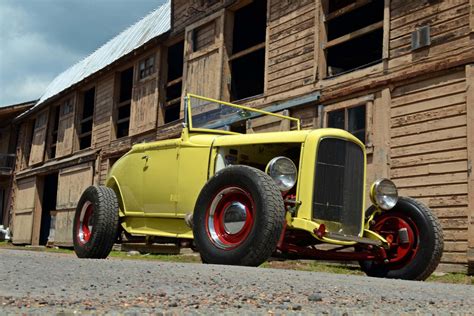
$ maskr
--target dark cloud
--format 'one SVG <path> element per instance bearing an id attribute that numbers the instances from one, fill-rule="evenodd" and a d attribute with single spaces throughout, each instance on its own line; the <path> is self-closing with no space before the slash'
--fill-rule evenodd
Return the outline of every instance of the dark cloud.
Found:
<path id="1" fill-rule="evenodd" d="M 0 106 L 12 104 L 39 98 L 50 81 L 57 75 L 91 53 L 96 49 L 147 14 L 161 5 L 165 0 L 14 0 L 0 0 Z"/>

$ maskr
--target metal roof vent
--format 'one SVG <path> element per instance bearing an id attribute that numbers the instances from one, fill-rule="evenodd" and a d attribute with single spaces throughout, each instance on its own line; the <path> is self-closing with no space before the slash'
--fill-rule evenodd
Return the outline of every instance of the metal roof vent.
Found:
<path id="1" fill-rule="evenodd" d="M 431 45 L 430 27 L 431 26 L 427 25 L 426 26 L 418 27 L 413 33 L 412 31 L 412 36 L 411 51 L 415 50 Z"/>

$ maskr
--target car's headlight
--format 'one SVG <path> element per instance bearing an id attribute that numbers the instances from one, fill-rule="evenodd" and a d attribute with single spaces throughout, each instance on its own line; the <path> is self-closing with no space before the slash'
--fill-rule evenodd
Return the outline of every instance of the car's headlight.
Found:
<path id="1" fill-rule="evenodd" d="M 281 156 L 273 158 L 267 165 L 266 168 L 266 172 L 275 182 L 280 190 L 284 192 L 289 191 L 295 185 L 297 178 L 297 169 L 295 165 L 292 160 L 286 157 Z"/>
<path id="2" fill-rule="evenodd" d="M 389 210 L 393 208 L 397 204 L 398 200 L 398 192 L 396 187 L 394 183 L 387 179 L 377 179 L 373 184 L 370 191 L 370 197 L 373 204 L 379 207 L 384 210 Z"/>

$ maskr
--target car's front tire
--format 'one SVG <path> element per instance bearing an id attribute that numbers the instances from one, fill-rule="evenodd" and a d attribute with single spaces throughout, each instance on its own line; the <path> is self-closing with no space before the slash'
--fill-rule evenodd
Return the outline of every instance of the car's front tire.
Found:
<path id="1" fill-rule="evenodd" d="M 440 262 L 443 250 L 443 235 L 441 227 L 437 218 L 428 207 L 412 198 L 406 197 L 400 197 L 398 203 L 392 210 L 384 212 L 374 218 L 374 222 L 371 226 L 370 229 L 380 234 L 387 239 L 393 240 L 392 247 L 387 250 L 388 259 L 388 263 L 378 263 L 374 261 L 360 261 L 361 268 L 368 276 L 412 280 L 426 280 L 436 268 Z"/>
<path id="2" fill-rule="evenodd" d="M 228 167 L 220 171 L 206 183 L 197 200 L 193 217 L 193 232 L 196 245 L 204 263 L 252 266 L 257 266 L 266 261 L 275 250 L 283 229 L 285 217 L 285 211 L 282 196 L 274 182 L 267 174 L 255 168 L 240 165 Z"/>
<path id="3" fill-rule="evenodd" d="M 116 193 L 110 188 L 102 186 L 90 186 L 85 190 L 80 199 L 75 212 L 73 230 L 73 235 L 74 251 L 79 258 L 87 258 L 102 259 L 107 257 L 111 251 L 117 237 L 119 219 L 118 208 L 119 208 Z"/>

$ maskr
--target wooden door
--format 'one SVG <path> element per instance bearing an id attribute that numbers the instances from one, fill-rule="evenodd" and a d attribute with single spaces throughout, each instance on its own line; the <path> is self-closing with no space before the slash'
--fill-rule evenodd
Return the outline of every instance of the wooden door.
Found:
<path id="1" fill-rule="evenodd" d="M 78 202 L 82 194 L 87 187 L 93 184 L 93 169 L 90 163 L 76 166 L 60 170 L 58 178 L 58 187 L 56 205 L 56 220 L 54 242 L 58 245 L 68 245 L 72 244 L 72 236 L 74 213 Z"/>
<path id="2" fill-rule="evenodd" d="M 31 148 L 29 162 L 29 166 L 43 162 L 44 156 L 45 145 L 47 130 L 48 123 L 49 109 L 46 109 L 38 114 L 35 123 Z"/>
<path id="3" fill-rule="evenodd" d="M 130 113 L 130 121 L 129 134 L 131 136 L 151 130 L 155 128 L 157 120 L 158 98 L 158 68 L 160 57 L 160 53 L 154 53 L 138 63 L 136 74 L 136 78 L 132 93 L 132 97 Z M 144 65 L 153 59 L 153 70 L 147 70 L 152 73 L 147 74 L 145 78 L 140 78 L 143 76 L 141 67 L 149 67 L 149 65 Z"/>
<path id="4" fill-rule="evenodd" d="M 60 107 L 60 116 L 58 130 L 58 135 L 56 151 L 56 157 L 60 157 L 65 156 L 72 153 L 73 149 L 74 133 L 74 128 L 75 98 L 70 98 L 63 103 Z"/>
<path id="5" fill-rule="evenodd" d="M 13 219 L 13 243 L 18 244 L 30 244 L 32 241 L 32 237 L 34 214 L 36 195 L 36 176 L 23 179 L 17 181 L 17 186 Z"/>
<path id="6" fill-rule="evenodd" d="M 223 32 L 224 28 L 224 11 L 220 11 L 186 28 L 185 43 L 185 83 L 184 92 L 191 93 L 215 99 L 220 99 L 222 95 L 224 40 Z"/>

